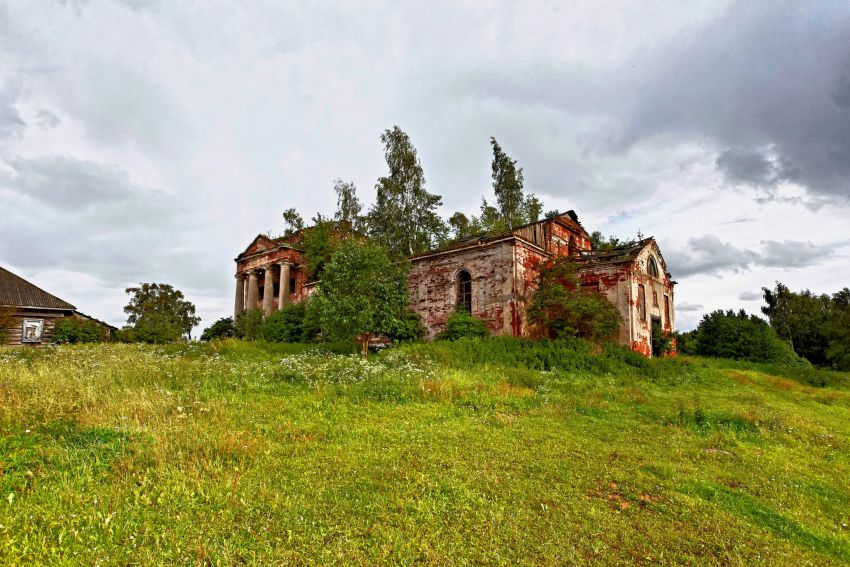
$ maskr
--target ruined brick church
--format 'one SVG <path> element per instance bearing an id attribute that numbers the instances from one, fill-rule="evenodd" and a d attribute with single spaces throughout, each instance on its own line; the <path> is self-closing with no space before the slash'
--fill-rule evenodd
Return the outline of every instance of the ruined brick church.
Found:
<path id="1" fill-rule="evenodd" d="M 572 210 L 556 217 L 524 225 L 498 235 L 472 237 L 410 258 L 412 265 L 408 278 L 412 309 L 419 314 L 429 339 L 434 338 L 443 328 L 449 315 L 457 309 L 463 309 L 485 322 L 493 335 L 531 336 L 538 332 L 527 320 L 524 300 L 532 289 L 536 274 L 535 266 L 549 258 L 568 256 L 579 262 L 582 289 L 598 291 L 619 309 L 622 319 L 617 338 L 619 342 L 647 356 L 652 355 L 652 323 L 657 323 L 665 335 L 675 330 L 674 285 L 658 246 L 652 237 L 622 247 L 600 250 L 593 249 L 590 238 Z M 235 314 L 255 307 L 269 313 L 293 301 L 300 301 L 308 297 L 316 282 L 307 282 L 302 250 L 297 247 L 301 236 L 297 234 L 275 239 L 260 234 L 236 259 L 236 285 Z"/>

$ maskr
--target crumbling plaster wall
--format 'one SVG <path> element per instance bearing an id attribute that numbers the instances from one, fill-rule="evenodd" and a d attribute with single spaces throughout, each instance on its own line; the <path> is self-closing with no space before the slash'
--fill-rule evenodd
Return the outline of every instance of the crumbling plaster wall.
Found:
<path id="1" fill-rule="evenodd" d="M 472 315 L 485 321 L 491 333 L 497 335 L 512 333 L 512 316 L 516 311 L 513 287 L 514 273 L 513 238 L 461 250 L 427 256 L 414 259 L 408 277 L 408 286 L 411 296 L 411 308 L 419 314 L 426 329 L 426 338 L 432 339 L 443 329 L 450 314 L 455 310 L 458 303 L 458 273 L 465 269 L 472 277 Z"/>
<path id="2" fill-rule="evenodd" d="M 632 287 L 633 281 L 630 264 L 606 264 L 599 266 L 587 266 L 579 271 L 583 289 L 596 290 L 611 303 L 617 307 L 622 317 L 618 332 L 617 339 L 620 344 L 632 345 L 634 334 L 633 324 L 635 312 L 634 303 L 637 296 Z"/>
<path id="3" fill-rule="evenodd" d="M 655 242 L 643 249 L 633 264 L 632 269 L 632 288 L 635 298 L 638 297 L 640 286 L 644 286 L 646 301 L 646 318 L 642 317 L 641 308 L 637 303 L 633 306 L 635 331 L 631 348 L 650 357 L 652 351 L 651 328 L 651 322 L 654 317 L 661 321 L 662 329 L 666 334 L 675 331 L 675 316 L 674 285 L 667 273 L 667 267 Z M 654 258 L 658 267 L 658 277 L 651 276 L 648 269 L 650 258 Z M 669 310 L 665 305 L 665 297 Z"/>
<path id="4" fill-rule="evenodd" d="M 536 279 L 539 272 L 539 266 L 550 257 L 541 249 L 523 241 L 517 241 L 514 250 L 514 294 L 515 300 L 512 307 L 511 327 L 513 336 L 538 336 L 542 331 L 529 322 L 526 309 L 526 305 L 536 287 Z"/>
<path id="5" fill-rule="evenodd" d="M 675 318 L 674 285 L 667 274 L 666 265 L 657 247 L 654 243 L 642 250 L 634 261 L 616 264 L 590 265 L 580 270 L 583 286 L 596 287 L 602 295 L 619 309 L 622 319 L 618 334 L 619 342 L 646 356 L 652 356 L 651 322 L 653 317 L 661 320 L 663 330 L 667 333 L 675 331 Z M 651 276 L 648 269 L 650 257 L 655 257 L 659 271 L 658 277 Z M 646 306 L 646 317 L 642 317 L 643 311 L 640 302 L 640 286 L 644 286 Z M 657 297 L 657 305 L 653 299 Z"/>

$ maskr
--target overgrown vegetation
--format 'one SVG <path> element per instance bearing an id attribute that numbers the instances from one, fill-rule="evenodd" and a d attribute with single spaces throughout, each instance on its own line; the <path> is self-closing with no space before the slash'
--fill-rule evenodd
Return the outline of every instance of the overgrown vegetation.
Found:
<path id="1" fill-rule="evenodd" d="M 256 340 L 262 337 L 264 315 L 262 309 L 248 309 L 239 314 L 236 318 L 234 325 L 235 336 L 247 340 Z"/>
<path id="2" fill-rule="evenodd" d="M 772 327 L 765 321 L 753 315 L 749 315 L 742 310 L 738 312 L 717 310 L 704 316 L 695 331 L 683 341 L 682 351 L 699 355 L 762 362 L 776 362 L 786 364 L 798 364 L 802 362 L 787 342 L 780 339 Z"/>
<path id="3" fill-rule="evenodd" d="M 217 339 L 230 338 L 235 336 L 236 330 L 235 332 L 234 322 L 232 317 L 225 317 L 219 319 L 203 331 L 200 340 L 203 341 L 208 341 Z"/>
<path id="4" fill-rule="evenodd" d="M 88 343 L 105 341 L 109 339 L 109 333 L 107 329 L 101 325 L 93 321 L 81 319 L 76 317 L 63 317 L 55 320 L 52 336 L 52 342 L 60 344 Z"/>
<path id="5" fill-rule="evenodd" d="M 786 286 L 778 282 L 773 290 L 763 288 L 765 305 L 761 310 L 768 318 L 779 337 L 789 342 L 796 353 L 800 356 L 819 366 L 830 366 L 837 369 L 850 370 L 850 298 L 850 289 L 845 288 L 831 296 L 825 294 L 817 295 L 808 290 L 793 292 Z"/>
<path id="6" fill-rule="evenodd" d="M 634 246 L 643 236 L 639 234 L 637 239 L 621 239 L 614 235 L 610 235 L 606 238 L 601 231 L 593 231 L 589 236 L 593 249 L 598 250 L 604 250 L 622 247 Z"/>
<path id="7" fill-rule="evenodd" d="M 341 244 L 328 266 L 315 294 L 310 300 L 310 308 L 315 310 L 322 329 L 328 338 L 335 340 L 360 340 L 363 355 L 367 357 L 369 342 L 381 335 L 392 336 L 410 331 L 409 298 L 406 283 L 407 264 L 393 261 L 386 249 L 378 245 L 350 240 Z"/>
<path id="8" fill-rule="evenodd" d="M 527 311 L 529 320 L 556 338 L 567 338 L 578 337 L 599 341 L 611 338 L 618 328 L 621 318 L 619 310 L 596 291 L 582 290 L 576 264 L 568 257 L 549 259 L 538 266 L 535 290 L 530 298 Z"/>
<path id="9" fill-rule="evenodd" d="M 580 340 L 465 339 L 412 344 L 388 350 L 370 361 L 310 345 L 227 340 L 204 343 L 72 345 L 0 351 L 0 564 L 26 564 L 628 564 L 632 563 L 840 565 L 850 561 L 846 478 L 850 472 L 850 374 L 717 359 L 646 359 L 619 346 L 598 347 Z"/>
<path id="10" fill-rule="evenodd" d="M 457 310 L 448 317 L 444 329 L 438 334 L 437 338 L 441 340 L 457 340 L 463 338 L 483 338 L 489 336 L 489 330 L 486 324 L 483 320 L 476 318 L 464 310 Z"/>
<path id="11" fill-rule="evenodd" d="M 263 320 L 261 330 L 261 337 L 267 341 L 274 342 L 299 342 L 309 340 L 304 335 L 304 329 L 303 324 L 306 313 L 306 303 L 302 302 L 297 302 L 285 306 L 281 309 L 273 312 Z"/>

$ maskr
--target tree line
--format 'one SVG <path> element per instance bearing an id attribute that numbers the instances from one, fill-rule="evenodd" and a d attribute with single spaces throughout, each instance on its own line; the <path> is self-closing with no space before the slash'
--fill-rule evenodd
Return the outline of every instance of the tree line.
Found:
<path id="1" fill-rule="evenodd" d="M 764 304 L 760 309 L 766 320 L 742 311 L 715 311 L 704 316 L 695 330 L 678 336 L 679 350 L 685 353 L 768 362 L 784 362 L 805 361 L 817 366 L 850 371 L 850 289 L 845 288 L 833 294 L 816 294 L 808 290 L 794 292 L 778 281 L 773 289 L 762 288 Z"/>
<path id="2" fill-rule="evenodd" d="M 334 230 L 348 230 L 364 236 L 385 247 L 393 257 L 402 257 L 416 255 L 453 240 L 479 235 L 500 233 L 540 219 L 543 214 L 543 204 L 537 195 L 525 193 L 523 171 L 493 137 L 490 141 L 493 155 L 491 166 L 492 188 L 496 201 L 491 204 L 482 196 L 479 215 L 468 216 L 458 211 L 445 220 L 439 215 L 438 209 L 442 204 L 442 196 L 427 191 L 424 172 L 416 149 L 407 133 L 395 126 L 384 131 L 380 137 L 388 170 L 386 175 L 380 177 L 375 184 L 376 195 L 374 203 L 366 211 L 358 198 L 355 183 L 336 178 L 333 189 L 337 197 L 337 209 L 331 218 L 318 213 L 312 219 L 310 230 L 303 233 L 305 254 L 313 267 L 312 275 L 316 276 L 331 254 L 330 243 Z M 295 234 L 308 226 L 297 209 L 291 208 L 283 212 L 285 235 Z M 549 211 L 546 216 L 556 216 L 558 211 Z"/>

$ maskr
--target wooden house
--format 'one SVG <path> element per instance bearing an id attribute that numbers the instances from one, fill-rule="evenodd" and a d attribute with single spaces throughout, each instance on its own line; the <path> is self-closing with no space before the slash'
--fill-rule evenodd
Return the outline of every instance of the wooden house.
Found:
<path id="1" fill-rule="evenodd" d="M 76 311 L 75 306 L 49 293 L 0 266 L 0 322 L 4 344 L 37 346 L 51 342 L 53 329 L 57 320 L 66 317 L 73 317 L 94 321 L 103 326 L 107 335 L 117 329 L 112 326 Z"/>

